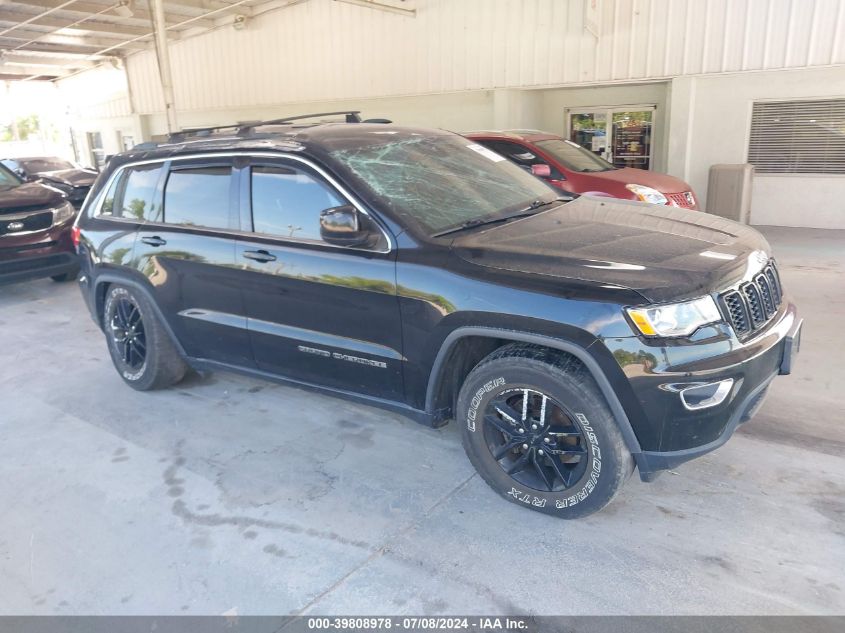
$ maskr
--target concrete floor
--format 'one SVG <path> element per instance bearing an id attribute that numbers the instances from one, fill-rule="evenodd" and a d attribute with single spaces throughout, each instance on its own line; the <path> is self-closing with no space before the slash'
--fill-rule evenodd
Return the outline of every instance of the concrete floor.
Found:
<path id="1" fill-rule="evenodd" d="M 480 613 L 599 614 L 845 614 L 845 371 L 841 362 L 845 341 L 845 232 L 766 229 L 780 261 L 784 280 L 808 321 L 795 375 L 777 379 L 761 413 L 722 449 L 646 485 L 633 478 L 620 498 L 602 513 L 578 522 L 564 522 L 505 503 L 487 488 L 464 457 L 454 425 L 436 432 L 382 411 L 263 382 L 223 374 L 193 378 L 172 390 L 141 395 L 124 386 L 112 367 L 101 335 L 88 317 L 75 286 L 43 281 L 0 289 L 0 614 L 323 614 Z"/>

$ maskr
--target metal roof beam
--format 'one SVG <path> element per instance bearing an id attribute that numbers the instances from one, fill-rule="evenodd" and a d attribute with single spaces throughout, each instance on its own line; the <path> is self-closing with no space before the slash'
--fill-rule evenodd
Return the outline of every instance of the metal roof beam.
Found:
<path id="1" fill-rule="evenodd" d="M 116 13 L 116 9 L 106 13 L 98 13 L 109 6 L 83 1 L 76 1 L 61 10 L 63 12 L 72 12 L 76 15 L 76 19 L 97 13 L 97 20 L 115 20 L 121 24 L 127 24 L 129 20 L 142 20 L 150 25 L 151 16 L 150 12 L 137 6 L 133 6 L 131 18 L 123 17 Z M 0 0 L 0 3 L 12 9 L 15 5 L 20 5 L 42 9 L 55 9 L 68 1 L 66 0 Z M 165 17 L 166 24 L 170 26 L 184 21 L 186 15 L 166 12 Z M 212 20 L 201 19 L 191 23 L 193 27 L 200 26 L 210 28 L 214 25 Z"/>
<path id="2" fill-rule="evenodd" d="M 12 77 L 18 77 L 22 78 L 36 76 L 60 77 L 66 75 L 76 69 L 70 68 L 66 68 L 48 67 L 17 65 L 0 64 L 0 75 Z"/>
<path id="3" fill-rule="evenodd" d="M 27 47 L 27 50 L 16 52 L 5 51 L 4 54 L 17 56 L 22 55 L 30 56 L 34 59 L 44 60 L 42 63 L 52 63 L 53 61 L 74 60 L 81 62 L 92 61 L 107 61 L 114 58 L 119 57 L 119 53 L 112 55 L 98 55 L 86 52 L 74 52 L 53 48 L 48 45 L 40 47 L 36 43 Z"/>
<path id="4" fill-rule="evenodd" d="M 5 48 L 14 48 L 22 44 L 34 43 L 47 44 L 54 44 L 58 46 L 78 47 L 100 49 L 116 45 L 126 41 L 121 38 L 112 38 L 63 35 L 59 35 L 48 32 L 25 29 L 17 29 L 0 36 L 0 40 L 10 40 L 16 43 L 1 46 Z M 124 48 L 147 49 L 146 45 L 140 42 L 132 42 L 125 45 Z"/>
<path id="5" fill-rule="evenodd" d="M 37 18 L 29 22 L 30 25 L 48 27 L 52 29 L 60 29 L 67 28 L 92 33 L 135 36 L 149 33 L 149 28 L 138 26 L 132 26 L 123 24 L 95 21 L 91 19 L 74 24 L 79 19 L 59 18 L 50 16 Z M 26 14 L 5 12 L 0 18 L 1 24 L 11 23 L 16 24 L 20 22 L 19 18 L 24 18 Z M 5 30 L 9 26 L 2 26 L 0 29 Z M 10 30 L 13 34 L 17 29 Z"/>
<path id="6" fill-rule="evenodd" d="M 0 68 L 5 68 L 5 65 L 9 65 L 35 67 L 39 67 L 43 69 L 58 68 L 66 69 L 70 67 L 75 69 L 92 68 L 96 65 L 96 63 L 79 58 L 67 58 L 47 56 L 25 55 L 9 53 L 0 54 Z"/>
<path id="7" fill-rule="evenodd" d="M 191 9 L 199 10 L 199 12 L 205 12 L 222 8 L 225 8 L 233 3 L 222 0 L 164 0 L 164 7 Z"/>

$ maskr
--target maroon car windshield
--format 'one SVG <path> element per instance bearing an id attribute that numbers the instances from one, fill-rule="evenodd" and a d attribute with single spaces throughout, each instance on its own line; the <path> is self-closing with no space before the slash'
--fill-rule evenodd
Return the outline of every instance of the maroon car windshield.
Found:
<path id="1" fill-rule="evenodd" d="M 5 189 L 16 187 L 21 184 L 21 180 L 14 174 L 4 166 L 0 165 L 0 188 Z"/>
<path id="2" fill-rule="evenodd" d="M 560 139 L 548 139 L 533 143 L 550 155 L 564 167 L 572 171 L 581 173 L 602 172 L 616 169 L 613 165 L 586 149 L 572 142 Z"/>

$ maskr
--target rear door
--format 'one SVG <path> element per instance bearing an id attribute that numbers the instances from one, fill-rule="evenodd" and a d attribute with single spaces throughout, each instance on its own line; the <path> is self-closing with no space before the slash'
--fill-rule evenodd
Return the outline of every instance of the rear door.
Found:
<path id="1" fill-rule="evenodd" d="M 401 327 L 395 281 L 395 251 L 391 251 L 387 233 L 379 227 L 379 244 L 371 248 L 338 247 L 324 242 L 320 236 L 319 213 L 325 209 L 355 202 L 316 166 L 294 160 L 252 158 L 249 172 L 242 180 L 241 200 L 243 233 L 238 241 L 236 251 L 238 266 L 245 271 L 242 282 L 255 360 L 260 369 L 310 383 L 396 400 L 402 399 Z"/>
<path id="2" fill-rule="evenodd" d="M 232 157 L 205 157 L 171 161 L 165 165 L 157 197 L 150 208 L 137 210 L 146 218 L 138 231 L 133 263 L 152 285 L 156 301 L 189 356 L 237 366 L 254 367 L 239 281 L 239 272 L 235 265 L 235 229 L 238 223 L 237 194 L 238 167 Z"/>

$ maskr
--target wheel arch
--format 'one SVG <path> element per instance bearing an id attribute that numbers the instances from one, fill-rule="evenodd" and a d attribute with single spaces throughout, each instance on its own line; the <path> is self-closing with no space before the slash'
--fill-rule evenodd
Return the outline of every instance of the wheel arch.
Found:
<path id="1" fill-rule="evenodd" d="M 426 391 L 425 410 L 439 420 L 447 418 L 454 405 L 449 400 L 461 389 L 457 379 L 460 375 L 460 383 L 480 360 L 496 349 L 509 343 L 520 342 L 552 349 L 573 356 L 587 368 L 608 403 L 629 451 L 636 457 L 642 450 L 629 418 L 608 378 L 594 357 L 582 346 L 568 340 L 524 332 L 485 327 L 466 326 L 455 329 L 444 340 L 436 356 L 430 372 Z M 448 362 L 455 358 L 455 354 L 467 340 L 473 341 L 473 353 L 469 358 L 460 360 L 457 364 Z M 478 359 L 479 353 L 489 350 Z"/>
<path id="2" fill-rule="evenodd" d="M 124 275 L 113 273 L 101 273 L 94 282 L 94 299 L 98 323 L 103 329 L 103 311 L 105 303 L 105 297 L 110 286 L 115 285 L 125 286 L 142 295 L 151 307 L 162 326 L 181 357 L 187 359 L 185 351 L 172 329 L 170 324 L 155 301 L 151 290 L 143 283 Z"/>

